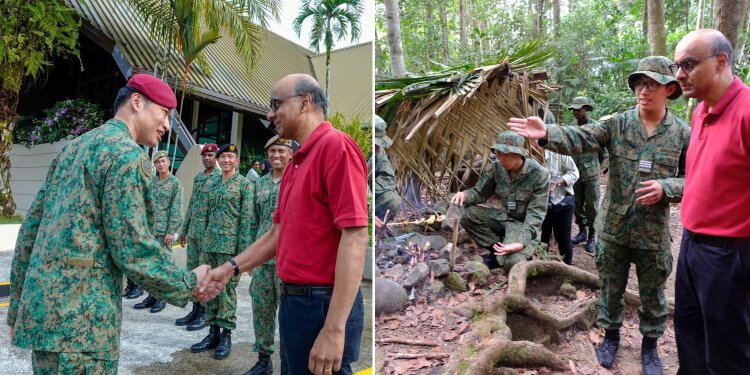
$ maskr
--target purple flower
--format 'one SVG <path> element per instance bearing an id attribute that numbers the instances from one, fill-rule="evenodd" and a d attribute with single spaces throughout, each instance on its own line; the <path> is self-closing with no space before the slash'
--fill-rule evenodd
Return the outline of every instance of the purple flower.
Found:
<path id="1" fill-rule="evenodd" d="M 45 121 L 45 123 L 49 126 L 53 126 L 54 124 L 55 123 L 51 120 L 53 119 L 47 118 Z"/>
<path id="2" fill-rule="evenodd" d="M 71 131 L 71 135 L 78 136 L 83 133 L 84 128 L 80 125 Z"/>

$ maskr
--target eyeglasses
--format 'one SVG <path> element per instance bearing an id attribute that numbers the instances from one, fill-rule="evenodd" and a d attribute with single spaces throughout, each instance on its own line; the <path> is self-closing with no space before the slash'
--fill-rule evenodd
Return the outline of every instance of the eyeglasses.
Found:
<path id="1" fill-rule="evenodd" d="M 720 54 L 715 54 L 713 55 L 695 58 L 686 58 L 681 62 L 673 64 L 669 66 L 673 71 L 673 72 L 677 73 L 678 69 L 682 69 L 686 73 L 691 73 L 692 71 L 699 62 L 706 59 L 718 56 Z"/>
<path id="2" fill-rule="evenodd" d="M 283 100 L 295 97 L 299 97 L 305 95 L 303 94 L 295 94 L 297 95 L 292 95 L 281 97 L 272 97 L 270 100 L 270 109 L 275 112 L 276 112 L 280 105 L 282 104 Z"/>
<path id="3" fill-rule="evenodd" d="M 646 81 L 638 81 L 640 82 L 636 82 L 634 87 L 635 91 L 639 91 L 643 89 L 644 88 L 649 92 L 654 92 L 658 90 L 660 86 L 663 86 L 659 83 L 654 81 L 644 82 Z"/>

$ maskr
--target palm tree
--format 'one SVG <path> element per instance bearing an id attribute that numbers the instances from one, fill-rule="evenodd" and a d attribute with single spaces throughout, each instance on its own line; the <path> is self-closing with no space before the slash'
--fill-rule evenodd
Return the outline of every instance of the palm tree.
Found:
<path id="1" fill-rule="evenodd" d="M 80 22 L 75 16 L 75 12 L 61 0 L 41 0 L 30 2 L 23 0 L 5 0 L 0 8 L 0 34 L 2 38 L 0 45 L 0 215 L 12 215 L 16 207 L 10 185 L 10 162 L 9 155 L 12 144 L 12 133 L 15 126 L 16 110 L 22 83 L 26 77 L 35 78 L 39 72 L 52 64 L 52 59 L 57 55 L 79 56 L 76 47 Z"/>
<path id="2" fill-rule="evenodd" d="M 358 40 L 360 32 L 359 20 L 363 10 L 362 0 L 303 0 L 300 12 L 293 22 L 293 27 L 297 35 L 300 36 L 302 26 L 308 18 L 312 23 L 310 46 L 317 54 L 320 50 L 320 44 L 324 42 L 326 54 L 326 98 L 329 99 L 330 87 L 330 64 L 331 50 L 335 41 L 340 41 L 350 34 L 352 42 Z M 326 108 L 326 118 L 328 113 Z"/>
<path id="3" fill-rule="evenodd" d="M 262 30 L 266 28 L 270 17 L 278 19 L 280 0 L 130 0 L 135 10 L 144 20 L 152 36 L 158 40 L 167 40 L 167 49 L 175 49 L 181 54 L 185 62 L 183 74 L 181 103 L 179 111 L 181 115 L 188 81 L 191 63 L 195 62 L 208 75 L 212 74 L 211 68 L 202 52 L 209 45 L 219 40 L 223 31 L 233 38 L 236 49 L 245 62 L 248 73 L 254 68 L 262 52 L 263 43 Z"/>

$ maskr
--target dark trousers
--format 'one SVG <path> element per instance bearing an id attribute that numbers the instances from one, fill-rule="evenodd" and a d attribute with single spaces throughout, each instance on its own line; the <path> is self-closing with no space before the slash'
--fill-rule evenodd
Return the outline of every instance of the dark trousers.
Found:
<path id="1" fill-rule="evenodd" d="M 313 374 L 308 370 L 309 354 L 316 339 L 324 324 L 331 300 L 331 295 L 316 295 L 294 296 L 282 294 L 279 309 L 279 319 L 281 374 L 286 375 Z M 364 326 L 364 308 L 362 295 L 360 290 L 357 295 L 346 323 L 344 349 L 340 371 L 332 374 L 352 375 L 351 363 L 358 360 L 362 333 Z"/>
<path id="2" fill-rule="evenodd" d="M 677 374 L 708 374 L 725 375 L 750 373 L 750 240 L 742 244 L 689 238 L 688 231 L 683 232 L 675 284 L 675 307 L 674 322 L 680 366 Z"/>
<path id="3" fill-rule="evenodd" d="M 548 244 L 552 232 L 554 231 L 554 235 L 557 242 L 560 254 L 563 258 L 564 262 L 569 265 L 572 264 L 572 259 L 573 255 L 572 251 L 571 232 L 573 215 L 575 208 L 575 203 L 574 196 L 567 196 L 556 205 L 549 204 L 546 216 L 542 225 L 541 241 Z"/>

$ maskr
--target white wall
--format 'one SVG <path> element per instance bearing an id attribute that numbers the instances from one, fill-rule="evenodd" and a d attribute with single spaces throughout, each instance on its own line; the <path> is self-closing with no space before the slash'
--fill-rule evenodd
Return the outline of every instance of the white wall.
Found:
<path id="1" fill-rule="evenodd" d="M 27 213 L 42 183 L 46 177 L 49 167 L 56 156 L 70 141 L 64 140 L 57 143 L 36 145 L 31 148 L 18 144 L 13 145 L 10 153 L 11 169 L 11 187 L 17 207 L 16 213 L 23 216 Z"/>

